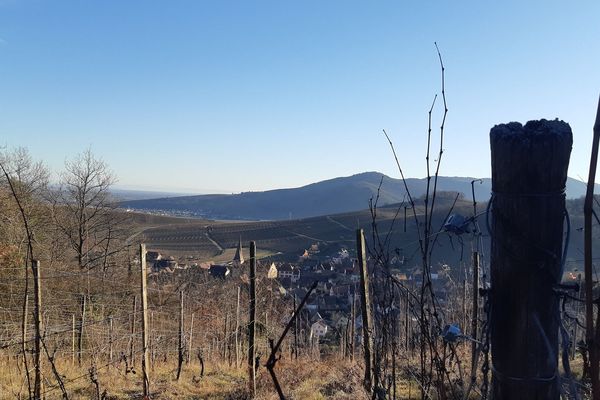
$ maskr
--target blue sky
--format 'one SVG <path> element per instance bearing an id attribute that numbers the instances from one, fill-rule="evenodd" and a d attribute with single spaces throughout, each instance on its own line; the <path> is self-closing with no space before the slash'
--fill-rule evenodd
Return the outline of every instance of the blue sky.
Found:
<path id="1" fill-rule="evenodd" d="M 67 159 L 89 147 L 109 164 L 118 177 L 120 186 L 177 191 L 243 191 L 298 186 L 320 180 L 372 170 L 398 176 L 382 128 L 392 136 L 407 177 L 423 177 L 428 107 L 440 87 L 440 71 L 433 41 L 439 44 L 446 66 L 446 88 L 449 109 L 442 174 L 479 177 L 490 176 L 488 130 L 497 123 L 557 117 L 570 123 L 574 131 L 574 145 L 569 175 L 587 177 L 592 129 L 600 87 L 600 1 L 452 1 L 442 2 L 396 1 L 366 2 L 340 1 L 52 1 L 0 0 L 0 146 L 23 146 L 57 172 Z M 439 108 L 433 122 L 439 126 Z"/>

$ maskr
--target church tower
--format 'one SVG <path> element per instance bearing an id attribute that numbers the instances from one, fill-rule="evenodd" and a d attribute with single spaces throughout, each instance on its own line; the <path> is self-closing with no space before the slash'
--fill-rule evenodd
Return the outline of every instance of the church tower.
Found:
<path id="1" fill-rule="evenodd" d="M 243 252 L 241 236 L 240 237 L 238 247 L 236 251 L 236 253 L 233 259 L 233 265 L 236 266 L 241 266 L 244 262 Z"/>

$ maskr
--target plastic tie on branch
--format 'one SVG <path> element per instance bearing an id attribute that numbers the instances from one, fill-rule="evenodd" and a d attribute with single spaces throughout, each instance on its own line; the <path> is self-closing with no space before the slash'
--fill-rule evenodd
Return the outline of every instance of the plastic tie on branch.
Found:
<path id="1" fill-rule="evenodd" d="M 467 340 L 475 342 L 480 343 L 479 341 L 467 335 L 462 334 L 460 327 L 456 324 L 450 324 L 445 326 L 441 334 L 442 339 L 446 342 L 451 343 L 455 343 L 461 340 Z"/>
<path id="2" fill-rule="evenodd" d="M 453 233 L 457 235 L 461 235 L 465 233 L 470 233 L 469 225 L 471 222 L 471 218 L 467 218 L 459 214 L 451 214 L 443 225 L 443 230 L 446 232 Z"/>

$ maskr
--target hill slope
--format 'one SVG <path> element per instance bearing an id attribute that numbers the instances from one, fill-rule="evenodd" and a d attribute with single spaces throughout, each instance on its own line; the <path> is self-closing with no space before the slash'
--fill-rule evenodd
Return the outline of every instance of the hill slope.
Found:
<path id="1" fill-rule="evenodd" d="M 356 175 L 331 179 L 296 188 L 234 194 L 199 195 L 128 201 L 119 204 L 123 207 L 146 211 L 155 210 L 163 210 L 173 212 L 184 212 L 207 218 L 222 219 L 267 220 L 277 220 L 293 218 L 302 218 L 361 210 L 368 207 L 370 199 L 375 197 L 380 183 L 383 176 L 379 202 L 380 205 L 399 203 L 405 199 L 405 188 L 402 180 L 391 178 L 376 172 L 366 172 Z M 438 190 L 464 193 L 467 199 L 471 199 L 471 177 L 438 177 Z M 406 183 L 414 198 L 418 198 L 426 192 L 427 179 L 408 178 Z M 585 194 L 585 183 L 569 178 L 567 185 L 568 198 L 576 198 Z M 491 191 L 491 179 L 485 178 L 482 183 L 474 185 L 478 202 L 487 200 Z"/>
<path id="2" fill-rule="evenodd" d="M 372 243 L 372 218 L 368 209 L 346 213 L 293 220 L 232 222 L 195 220 L 169 221 L 165 219 L 163 224 L 151 224 L 139 235 L 149 248 L 177 257 L 188 262 L 190 255 L 198 262 L 213 261 L 217 262 L 230 261 L 240 240 L 244 243 L 245 257 L 249 258 L 247 244 L 251 240 L 255 240 L 260 253 L 267 254 L 274 260 L 295 262 L 301 254 L 313 244 L 319 243 L 319 257 L 333 254 L 342 247 L 354 252 L 357 227 L 364 228 L 368 244 Z M 397 249 L 400 256 L 405 258 L 407 265 L 413 266 L 420 263 L 418 233 L 412 211 L 408 211 L 405 224 L 403 212 L 397 213 L 396 206 L 377 208 L 377 228 L 382 237 L 388 237 L 390 251 Z M 466 234 L 459 238 L 452 233 L 437 236 L 432 262 L 456 266 L 468 259 L 471 248 L 472 234 Z M 566 269 L 581 268 L 583 245 L 583 199 L 566 201 L 571 226 Z M 452 199 L 442 198 L 437 204 L 432 220 L 433 229 L 440 229 L 452 205 Z M 466 199 L 455 203 L 452 213 L 468 216 L 473 212 L 472 203 Z M 484 234 L 482 254 L 489 256 L 490 242 L 485 223 L 486 215 L 480 215 L 479 224 Z M 594 252 L 600 251 L 600 227 L 594 226 Z M 486 206 L 482 201 L 479 205 L 479 212 L 484 212 Z M 422 216 L 422 204 L 416 213 Z M 565 238 L 567 229 L 565 224 Z"/>

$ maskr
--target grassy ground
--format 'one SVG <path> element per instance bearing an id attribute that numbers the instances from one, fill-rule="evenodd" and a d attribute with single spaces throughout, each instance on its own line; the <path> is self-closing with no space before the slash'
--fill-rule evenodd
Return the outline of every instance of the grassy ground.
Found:
<path id="1" fill-rule="evenodd" d="M 361 385 L 362 370 L 354 364 L 334 360 L 317 362 L 309 360 L 302 360 L 294 363 L 281 360 L 276 367 L 276 372 L 286 397 L 290 399 L 314 400 L 323 399 L 367 399 Z M 184 366 L 180 379 L 176 380 L 176 365 L 157 365 L 151 375 L 151 399 L 248 399 L 246 369 L 207 363 L 204 376 L 200 377 L 199 367 L 197 361 L 194 365 Z M 141 370 L 139 364 L 134 372 L 125 374 L 125 365 L 116 365 L 110 368 L 99 368 L 97 374 L 100 393 L 106 392 L 106 399 L 142 399 Z M 89 366 L 80 368 L 68 362 L 58 362 L 57 367 L 64 379 L 70 399 L 94 399 L 96 395 L 95 385 L 90 381 Z M 26 398 L 27 390 L 24 374 L 16 367 L 17 361 L 13 358 L 8 359 L 4 357 L 0 363 L 0 398 L 5 399 Z M 260 368 L 257 377 L 257 399 L 279 399 L 270 376 L 265 368 Z M 55 381 L 52 375 L 46 375 L 45 399 L 61 399 L 61 390 L 54 385 Z M 48 367 L 45 374 L 52 374 Z"/>
<path id="2" fill-rule="evenodd" d="M 369 400 L 362 386 L 363 371 L 359 364 L 332 358 L 319 361 L 303 358 L 296 361 L 283 359 L 277 363 L 276 374 L 286 398 L 292 400 L 320 400 L 324 399 L 345 400 Z M 240 400 L 249 399 L 248 393 L 247 372 L 245 368 L 237 368 L 224 364 L 217 364 L 207 361 L 205 367 L 204 376 L 200 376 L 200 368 L 197 361 L 189 365 L 185 365 L 179 380 L 176 379 L 176 364 L 157 363 L 150 373 L 151 398 L 156 400 L 175 399 Z M 141 367 L 137 364 L 133 372 L 125 373 L 125 364 L 115 364 L 110 368 L 103 368 L 99 362 L 97 377 L 101 398 L 108 400 L 124 400 L 143 399 L 141 381 Z M 81 368 L 67 360 L 58 361 L 57 368 L 61 372 L 70 400 L 96 399 L 96 388 L 90 378 L 89 363 Z M 25 377 L 16 357 L 0 357 L 0 399 L 27 399 L 27 389 Z M 262 365 L 258 372 L 256 384 L 257 388 L 256 399 L 263 400 L 278 400 L 278 396 L 268 371 Z M 402 400 L 417 400 L 420 396 L 418 384 L 399 377 L 397 384 L 397 399 Z M 61 399 L 62 395 L 47 363 L 44 367 L 45 399 Z M 576 379 L 581 375 L 581 359 L 579 358 L 571 363 Z M 478 395 L 473 391 L 470 398 L 477 399 Z"/>

